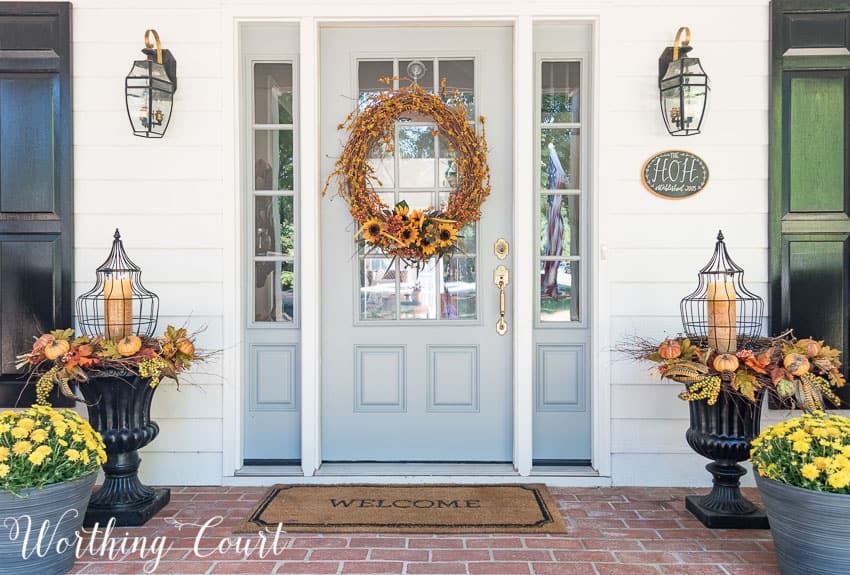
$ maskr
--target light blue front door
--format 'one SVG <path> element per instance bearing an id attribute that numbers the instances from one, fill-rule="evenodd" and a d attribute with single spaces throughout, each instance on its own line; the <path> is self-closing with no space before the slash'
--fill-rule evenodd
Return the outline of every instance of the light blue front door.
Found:
<path id="1" fill-rule="evenodd" d="M 384 76 L 405 78 L 411 61 L 423 62 L 426 71 L 417 82 L 428 89 L 436 89 L 444 78 L 449 89 L 458 89 L 470 105 L 470 121 L 485 115 L 493 192 L 482 208 L 481 220 L 463 232 L 466 254 L 431 264 L 420 272 L 357 248 L 352 238 L 357 231 L 345 203 L 339 196 L 322 203 L 322 460 L 327 461 L 401 461 L 506 462 L 512 460 L 512 310 L 507 309 L 508 333 L 502 337 L 495 332 L 499 313 L 499 290 L 492 278 L 498 264 L 511 268 L 511 258 L 498 260 L 493 247 L 500 237 L 512 244 L 511 215 L 512 187 L 512 30 L 504 27 L 396 28 L 328 28 L 321 32 L 321 139 L 322 177 L 327 177 L 346 137 L 336 129 L 354 107 L 371 93 L 387 88 L 378 81 Z M 378 189 L 386 206 L 405 199 L 413 209 L 437 205 L 447 200 L 453 182 L 452 151 L 425 118 L 412 118 L 396 126 L 395 152 L 382 156 L 377 150 L 373 162 L 383 185 Z"/>

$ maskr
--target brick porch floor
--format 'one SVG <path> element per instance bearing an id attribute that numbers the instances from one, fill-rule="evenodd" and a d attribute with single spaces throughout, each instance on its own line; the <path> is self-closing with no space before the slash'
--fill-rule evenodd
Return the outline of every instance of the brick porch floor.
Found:
<path id="1" fill-rule="evenodd" d="M 279 545 L 279 555 L 243 560 L 239 552 L 218 553 L 213 551 L 223 538 L 233 537 L 232 528 L 246 515 L 267 488 L 253 487 L 175 487 L 170 505 L 142 528 L 116 528 L 111 540 L 119 544 L 124 537 L 165 537 L 170 548 L 154 572 L 164 575 L 187 573 L 220 574 L 316 574 L 579 575 L 779 575 L 770 532 L 757 530 L 707 530 L 684 509 L 684 496 L 695 491 L 678 488 L 550 488 L 569 526 L 569 533 L 561 536 L 495 535 L 455 535 L 285 534 Z M 114 560 L 84 554 L 71 572 L 82 574 L 143 574 L 149 555 L 143 559 L 138 552 L 118 553 Z M 180 528 L 176 523 L 202 523 L 215 516 L 224 517 L 220 526 L 206 530 L 198 545 L 198 555 L 194 550 L 199 528 L 187 524 Z M 745 495 L 757 500 L 757 491 L 748 488 Z M 243 544 L 251 539 L 242 534 Z"/>

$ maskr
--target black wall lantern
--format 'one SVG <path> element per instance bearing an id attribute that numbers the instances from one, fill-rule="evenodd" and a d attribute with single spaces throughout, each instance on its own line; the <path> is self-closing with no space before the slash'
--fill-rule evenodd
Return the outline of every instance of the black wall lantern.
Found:
<path id="1" fill-rule="evenodd" d="M 177 89 L 176 70 L 176 61 L 169 50 L 162 50 L 158 33 L 151 28 L 145 31 L 145 48 L 141 51 L 148 57 L 144 60 L 136 60 L 125 81 L 126 108 L 134 134 L 141 137 L 162 138 L 170 121 L 173 102 L 173 96 Z M 154 35 L 155 47 L 150 41 L 150 35 Z"/>
<path id="2" fill-rule="evenodd" d="M 659 59 L 659 83 L 661 110 L 668 133 L 675 136 L 685 136 L 699 134 L 708 102 L 709 86 L 709 79 L 702 67 L 698 58 L 685 57 L 692 49 L 690 42 L 691 33 L 689 27 L 680 27 L 675 37 L 674 46 L 665 48 Z M 680 46 L 680 40 L 684 31 L 685 37 Z"/>

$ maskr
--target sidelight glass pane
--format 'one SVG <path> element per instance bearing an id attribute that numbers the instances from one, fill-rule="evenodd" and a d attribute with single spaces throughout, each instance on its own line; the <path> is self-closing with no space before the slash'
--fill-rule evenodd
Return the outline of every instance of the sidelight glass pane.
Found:
<path id="1" fill-rule="evenodd" d="M 255 262 L 255 278 L 254 317 L 256 322 L 292 322 L 294 317 L 294 267 L 292 261 Z"/>
<path id="2" fill-rule="evenodd" d="M 397 148 L 399 160 L 399 186 L 406 188 L 433 188 L 435 184 L 434 128 L 427 126 L 411 126 L 407 127 L 397 126 Z"/>
<path id="3" fill-rule="evenodd" d="M 443 99 L 459 99 L 464 102 L 467 112 L 467 117 L 471 120 L 475 118 L 475 108 L 474 91 L 475 87 L 474 68 L 474 60 L 469 59 L 467 60 L 439 60 L 439 78 L 441 83 L 445 79 L 446 87 L 446 94 Z"/>
<path id="4" fill-rule="evenodd" d="M 540 321 L 545 322 L 560 322 L 579 321 L 579 263 L 575 261 L 542 261 L 540 265 Z"/>
<path id="5" fill-rule="evenodd" d="M 476 258 L 470 257 L 455 256 L 449 262 L 443 262 L 443 278 L 442 291 L 440 295 L 440 319 L 476 319 L 477 312 Z"/>
<path id="6" fill-rule="evenodd" d="M 293 87 L 292 64 L 286 63 L 256 63 L 254 67 L 254 123 L 259 124 L 293 124 Z"/>
<path id="7" fill-rule="evenodd" d="M 294 198 L 290 196 L 256 196 L 255 201 L 255 226 L 256 230 L 255 243 L 256 247 L 255 255 L 260 256 L 285 255 L 292 255 L 294 251 Z"/>
<path id="8" fill-rule="evenodd" d="M 293 190 L 294 184 L 293 132 L 289 130 L 256 130 L 255 135 L 254 164 L 255 190 Z"/>
<path id="9" fill-rule="evenodd" d="M 375 257 L 360 257 L 360 319 L 396 319 L 396 304 L 397 298 L 396 271 L 397 267 L 391 258 Z"/>
<path id="10" fill-rule="evenodd" d="M 358 61 L 358 112 L 363 110 L 370 96 L 377 95 L 391 88 L 393 84 L 388 84 L 381 81 L 381 78 L 392 78 L 394 74 L 393 65 L 393 61 Z"/>
<path id="11" fill-rule="evenodd" d="M 540 228 L 540 255 L 557 257 L 566 256 L 574 256 L 579 254 L 580 223 L 580 197 L 573 195 L 551 194 L 542 194 L 540 200 L 540 210 L 539 214 Z"/>
<path id="12" fill-rule="evenodd" d="M 575 123 L 580 122 L 580 62 L 542 62 L 541 90 L 541 123 Z"/>
<path id="13" fill-rule="evenodd" d="M 549 128 L 541 130 L 540 145 L 540 184 L 543 189 L 578 189 L 580 185 L 580 131 L 576 129 L 562 129 Z"/>

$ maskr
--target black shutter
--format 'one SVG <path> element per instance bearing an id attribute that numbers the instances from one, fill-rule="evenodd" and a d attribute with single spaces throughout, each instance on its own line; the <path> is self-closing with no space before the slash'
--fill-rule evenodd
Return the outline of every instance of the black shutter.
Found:
<path id="1" fill-rule="evenodd" d="M 27 405 L 34 399 L 34 385 L 24 386 L 24 381 L 14 367 L 15 355 L 30 348 L 34 337 L 43 331 L 72 326 L 73 291 L 73 195 L 70 3 L 0 3 L 0 406 Z"/>
<path id="2" fill-rule="evenodd" d="M 775 0 L 772 4 L 770 185 L 770 248 L 771 312 L 773 333 L 792 327 L 798 337 L 816 337 L 843 351 L 843 363 L 850 362 L 850 172 L 850 0 Z M 846 405 L 850 397 L 845 388 L 842 397 Z"/>

